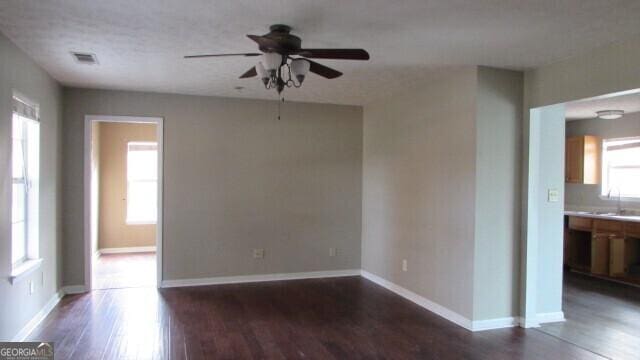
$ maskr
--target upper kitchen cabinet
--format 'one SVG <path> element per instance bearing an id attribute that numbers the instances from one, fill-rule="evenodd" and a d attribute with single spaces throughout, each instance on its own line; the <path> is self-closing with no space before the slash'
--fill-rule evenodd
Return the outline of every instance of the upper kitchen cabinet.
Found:
<path id="1" fill-rule="evenodd" d="M 565 148 L 565 183 L 592 184 L 599 184 L 601 180 L 601 147 L 602 141 L 600 137 L 587 135 L 585 136 L 566 137 Z"/>

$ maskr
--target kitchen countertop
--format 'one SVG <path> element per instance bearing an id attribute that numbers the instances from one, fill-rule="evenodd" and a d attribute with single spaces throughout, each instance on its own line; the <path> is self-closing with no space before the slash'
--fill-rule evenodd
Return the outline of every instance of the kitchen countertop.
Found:
<path id="1" fill-rule="evenodd" d="M 580 211 L 571 211 L 568 210 L 564 211 L 564 215 L 597 219 L 612 220 L 620 221 L 639 222 L 640 224 L 640 216 L 622 215 L 600 214 L 596 214 L 592 212 Z"/>

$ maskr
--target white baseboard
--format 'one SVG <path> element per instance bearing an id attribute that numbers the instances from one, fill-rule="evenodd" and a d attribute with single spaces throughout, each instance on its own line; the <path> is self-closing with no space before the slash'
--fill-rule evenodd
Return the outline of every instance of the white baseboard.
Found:
<path id="1" fill-rule="evenodd" d="M 478 320 L 472 321 L 472 326 L 471 330 L 475 332 L 476 331 L 492 330 L 497 329 L 514 327 L 519 326 L 519 317 L 502 317 L 504 318 L 499 318 L 483 320 Z"/>
<path id="2" fill-rule="evenodd" d="M 276 281 L 291 280 L 334 277 L 355 276 L 360 275 L 360 269 L 350 269 L 348 270 L 318 271 L 312 272 L 288 273 L 265 274 L 233 276 L 202 278 L 188 279 L 166 280 L 162 281 L 161 287 L 165 288 L 174 287 L 197 286 L 227 284 L 242 283 L 259 282 Z"/>
<path id="3" fill-rule="evenodd" d="M 16 342 L 20 342 L 25 340 L 29 335 L 52 310 L 64 296 L 64 292 L 60 290 L 53 295 L 42 308 L 39 312 L 35 314 L 33 318 L 17 333 L 11 341 Z"/>
<path id="4" fill-rule="evenodd" d="M 564 314 L 561 310 L 560 312 L 540 313 L 537 314 L 537 319 L 539 324 L 557 322 L 564 322 L 565 320 Z"/>
<path id="5" fill-rule="evenodd" d="M 104 248 L 97 250 L 101 254 L 111 254 L 128 253 L 151 252 L 156 252 L 156 246 L 141 246 L 139 247 L 131 247 L 109 248 Z"/>
<path id="6" fill-rule="evenodd" d="M 87 292 L 86 286 L 82 285 L 74 285 L 72 286 L 65 286 L 62 288 L 62 292 L 66 295 L 67 294 L 78 294 Z"/>
<path id="7" fill-rule="evenodd" d="M 473 331 L 473 325 L 471 320 L 443 306 L 421 296 L 409 290 L 367 271 L 362 270 L 361 273 L 363 277 L 397 294 L 446 319 L 460 326 Z"/>

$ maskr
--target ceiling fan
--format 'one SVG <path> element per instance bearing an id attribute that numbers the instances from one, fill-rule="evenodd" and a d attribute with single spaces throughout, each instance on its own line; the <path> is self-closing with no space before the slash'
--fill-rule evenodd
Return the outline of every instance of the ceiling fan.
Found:
<path id="1" fill-rule="evenodd" d="M 240 76 L 241 79 L 259 76 L 266 89 L 275 88 L 279 94 L 287 87 L 300 87 L 308 71 L 329 79 L 338 78 L 343 73 L 309 59 L 369 60 L 369 54 L 364 49 L 319 49 L 315 48 L 305 49 L 301 47 L 301 38 L 290 33 L 291 27 L 280 24 L 270 26 L 270 32 L 264 35 L 247 35 L 247 37 L 256 42 L 261 52 L 245 53 L 217 54 L 193 55 L 185 56 L 185 58 L 198 58 L 232 56 L 256 57 L 261 55 L 261 59 L 256 65 Z"/>

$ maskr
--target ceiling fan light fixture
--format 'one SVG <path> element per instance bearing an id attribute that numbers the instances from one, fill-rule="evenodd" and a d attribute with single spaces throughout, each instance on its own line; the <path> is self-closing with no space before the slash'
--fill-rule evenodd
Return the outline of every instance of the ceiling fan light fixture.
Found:
<path id="1" fill-rule="evenodd" d="M 293 74 L 301 85 L 302 81 L 303 82 L 310 68 L 310 62 L 304 59 L 294 59 L 291 63 L 291 70 Z"/>
<path id="2" fill-rule="evenodd" d="M 264 67 L 269 73 L 274 72 L 282 65 L 282 55 L 278 53 L 272 52 L 270 53 L 264 53 L 262 57 L 262 62 Z"/>
<path id="3" fill-rule="evenodd" d="M 624 114 L 624 110 L 604 110 L 600 111 L 596 112 L 598 118 L 601 119 L 610 120 L 617 119 L 621 118 Z"/>
<path id="4" fill-rule="evenodd" d="M 256 71 L 261 80 L 265 85 L 265 87 L 268 83 L 270 79 L 270 77 L 268 73 L 264 67 L 262 63 L 263 62 L 258 62 L 256 66 Z"/>

